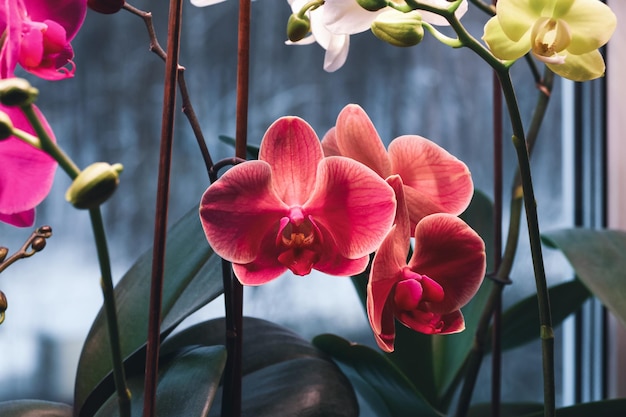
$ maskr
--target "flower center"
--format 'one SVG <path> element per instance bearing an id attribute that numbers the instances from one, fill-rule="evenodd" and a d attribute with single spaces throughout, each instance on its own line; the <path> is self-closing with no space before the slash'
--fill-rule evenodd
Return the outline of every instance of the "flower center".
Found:
<path id="1" fill-rule="evenodd" d="M 320 245 L 322 241 L 321 234 L 317 226 L 310 216 L 306 218 L 300 208 L 292 208 L 288 217 L 281 218 L 280 224 L 276 240 L 276 244 L 279 252 L 278 261 L 291 270 L 294 274 L 303 276 L 309 274 L 314 266 L 320 259 Z"/>
<path id="2" fill-rule="evenodd" d="M 567 23 L 561 19 L 556 19 L 544 17 L 537 20 L 533 26 L 531 33 L 531 39 L 532 51 L 536 57 L 546 63 L 561 64 L 565 61 L 565 56 L 558 56 L 558 54 L 567 48 L 571 42 L 571 32 Z"/>

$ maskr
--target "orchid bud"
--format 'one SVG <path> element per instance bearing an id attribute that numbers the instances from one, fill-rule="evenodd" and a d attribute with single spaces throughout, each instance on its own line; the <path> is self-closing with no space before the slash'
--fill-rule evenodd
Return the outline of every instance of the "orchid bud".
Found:
<path id="1" fill-rule="evenodd" d="M 27 80 L 20 78 L 8 78 L 0 80 L 0 103 L 1 103 L 7 106 L 25 106 L 34 102 L 38 95 L 38 90 L 32 86 Z"/>
<path id="2" fill-rule="evenodd" d="M 9 252 L 9 249 L 6 247 L 0 247 L 0 263 L 4 262 L 5 259 Z"/>
<path id="3" fill-rule="evenodd" d="M 371 29 L 375 36 L 382 40 L 395 46 L 404 47 L 414 46 L 421 42 L 424 36 L 424 31 L 422 25 L 422 19 L 420 13 L 416 11 L 405 13 L 399 12 L 395 10 L 391 10 L 382 13 L 376 17 L 376 20 L 371 24 Z"/>
<path id="4" fill-rule="evenodd" d="M 387 7 L 387 1 L 385 0 L 357 0 L 357 2 L 360 6 L 366 10 L 371 11 L 377 11 L 385 7 Z"/>
<path id="5" fill-rule="evenodd" d="M 1 325 L 5 318 L 5 311 L 6 311 L 8 307 L 8 303 L 5 295 L 1 290 L 0 292 L 0 323 Z"/>
<path id="6" fill-rule="evenodd" d="M 304 15 L 299 17 L 297 14 L 293 14 L 288 18 L 287 31 L 287 36 L 290 41 L 295 42 L 302 40 L 310 31 L 310 21 L 308 17 Z"/>
<path id="7" fill-rule="evenodd" d="M 13 124 L 9 116 L 4 112 L 0 111 L 0 141 L 8 138 L 13 136 Z"/>
<path id="8" fill-rule="evenodd" d="M 120 163 L 112 165 L 102 162 L 97 162 L 87 167 L 76 177 L 71 185 L 68 189 L 65 196 L 66 200 L 79 209 L 89 209 L 96 208 L 108 199 L 113 194 L 119 183 L 119 174 L 123 171 L 123 167 Z"/>
<path id="9" fill-rule="evenodd" d="M 87 4 L 89 8 L 99 13 L 106 14 L 113 14 L 121 10 L 125 3 L 125 0 L 88 0 Z"/>

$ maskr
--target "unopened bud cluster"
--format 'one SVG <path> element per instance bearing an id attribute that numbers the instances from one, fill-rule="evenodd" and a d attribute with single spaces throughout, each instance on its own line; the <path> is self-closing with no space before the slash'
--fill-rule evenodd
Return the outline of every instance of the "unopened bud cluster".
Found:
<path id="1" fill-rule="evenodd" d="M 0 80 L 0 101 L 3 105 L 11 107 L 16 106 L 26 106 L 32 104 L 36 99 L 39 93 L 37 89 L 30 84 L 27 80 L 20 78 L 8 78 Z"/>

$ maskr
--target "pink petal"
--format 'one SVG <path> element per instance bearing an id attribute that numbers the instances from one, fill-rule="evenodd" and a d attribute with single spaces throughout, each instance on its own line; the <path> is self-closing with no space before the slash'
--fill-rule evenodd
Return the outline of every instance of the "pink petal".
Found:
<path id="1" fill-rule="evenodd" d="M 6 214 L 0 213 L 0 221 L 17 227 L 29 227 L 34 224 L 35 216 L 35 209 L 31 209 L 20 213 L 10 214 Z"/>
<path id="2" fill-rule="evenodd" d="M 42 30 L 44 30 L 44 24 L 28 24 L 28 30 L 23 33 L 22 39 L 19 52 L 19 62 L 24 68 L 37 67 L 43 58 L 44 49 L 43 42 L 43 35 Z"/>
<path id="3" fill-rule="evenodd" d="M 460 219 L 452 215 L 440 213 L 427 216 L 420 221 L 415 230 L 415 245 L 414 252 L 409 264 L 411 270 L 427 276 L 443 287 L 445 296 L 443 301 L 438 303 L 426 303 L 430 312 L 442 314 L 451 313 L 466 304 L 474 295 L 482 283 L 486 267 L 484 243 L 478 234 Z"/>
<path id="4" fill-rule="evenodd" d="M 393 310 L 387 307 L 391 291 L 396 284 L 403 278 L 402 271 L 405 267 L 410 243 L 408 215 L 406 208 L 401 179 L 395 175 L 388 178 L 387 181 L 396 193 L 397 207 L 395 218 L 395 223 L 383 241 L 373 259 L 367 290 L 367 310 L 370 323 L 381 349 L 388 351 L 393 351 L 393 340 L 395 336 L 395 330 Z M 387 335 L 382 337 L 383 332 Z"/>
<path id="5" fill-rule="evenodd" d="M 29 16 L 33 21 L 40 22 L 47 20 L 55 21 L 65 29 L 68 42 L 72 40 L 82 25 L 86 16 L 87 4 L 86 0 L 56 0 L 52 2 L 48 0 L 23 0 L 24 4 Z"/>
<path id="6" fill-rule="evenodd" d="M 370 259 L 367 255 L 357 259 L 351 259 L 341 256 L 339 253 L 326 251 L 322 253 L 322 258 L 315 264 L 314 268 L 323 273 L 340 277 L 345 277 L 359 274 L 364 271 L 369 263 Z"/>
<path id="7" fill-rule="evenodd" d="M 436 212 L 443 212 L 457 215 L 463 212 L 468 205 L 473 195 L 473 185 L 470 172 L 464 163 L 430 140 L 419 136 L 409 135 L 399 137 L 392 141 L 389 147 L 389 153 L 393 172 L 400 175 L 404 184 L 410 216 L 414 225 L 423 217 Z"/>
<path id="8" fill-rule="evenodd" d="M 303 206 L 303 210 L 314 219 L 320 227 L 331 233 L 337 250 L 341 256 L 352 259 L 360 258 L 376 250 L 389 230 L 395 214 L 396 202 L 393 189 L 372 171 L 363 165 L 351 159 L 340 157 L 327 157 L 319 164 L 316 187 L 310 198 Z"/>
<path id="9" fill-rule="evenodd" d="M 244 264 L 233 264 L 233 270 L 236 276 L 242 285 L 255 286 L 264 284 L 278 277 L 287 271 L 286 267 L 278 261 L 278 252 L 275 243 L 275 235 L 269 234 L 262 241 L 261 246 L 264 250 L 260 252 L 258 257 L 254 261 Z"/>
<path id="10" fill-rule="evenodd" d="M 440 314 L 429 311 L 413 310 L 412 311 L 400 313 L 397 318 L 401 323 L 410 328 L 421 333 L 428 334 L 448 334 L 460 332 L 465 328 L 463 316 L 459 309 L 447 314 Z"/>
<path id="11" fill-rule="evenodd" d="M 271 167 L 274 187 L 278 197 L 289 206 L 301 206 L 313 192 L 318 163 L 323 159 L 323 152 L 318 138 L 314 131 L 308 123 L 298 117 L 283 117 L 274 122 L 269 128 L 265 134 L 260 147 L 259 159 L 268 163 Z"/>
<path id="12" fill-rule="evenodd" d="M 331 156 L 341 156 L 340 150 L 339 150 L 336 137 L 336 127 L 332 127 L 326 134 L 323 138 L 321 143 L 323 148 L 324 154 L 326 157 Z"/>
<path id="13" fill-rule="evenodd" d="M 273 189 L 271 167 L 264 161 L 248 161 L 232 168 L 206 190 L 200 203 L 200 217 L 207 239 L 215 252 L 223 258 L 234 263 L 245 264 L 256 260 L 262 251 L 275 250 L 274 238 L 275 239 L 280 219 L 288 214 L 289 209 L 278 197 Z M 271 234 L 272 244 L 263 246 L 261 242 Z"/>
<path id="14" fill-rule="evenodd" d="M 0 142 L 0 213 L 13 219 L 9 223 L 22 226 L 31 226 L 34 218 L 32 209 L 40 203 L 48 194 L 52 185 L 57 164 L 53 159 L 44 152 L 33 147 L 16 138 L 12 137 Z M 8 114 L 15 127 L 34 135 L 34 131 L 21 111 L 17 108 L 0 105 L 0 110 Z M 56 141 L 52 130 L 39 110 L 34 108 L 44 124 L 44 128 L 48 133 L 52 140 Z"/>
<path id="15" fill-rule="evenodd" d="M 336 124 L 336 133 L 338 147 L 342 155 L 356 160 L 368 166 L 383 178 L 387 178 L 391 173 L 391 164 L 384 146 L 373 124 L 368 116 L 360 106 L 353 104 L 348 104 L 339 114 Z"/>

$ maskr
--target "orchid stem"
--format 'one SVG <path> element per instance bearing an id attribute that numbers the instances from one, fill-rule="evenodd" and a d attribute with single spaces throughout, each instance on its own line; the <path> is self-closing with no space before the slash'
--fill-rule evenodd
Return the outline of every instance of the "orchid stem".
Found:
<path id="1" fill-rule="evenodd" d="M 151 282 L 146 359 L 146 372 L 144 380 L 144 400 L 143 417 L 156 417 L 156 399 L 158 379 L 158 364 L 160 344 L 161 311 L 163 295 L 163 285 L 165 265 L 169 191 L 173 141 L 176 97 L 176 90 L 182 21 L 182 0 L 170 0 L 169 7 L 168 27 L 167 54 L 165 66 L 165 79 L 163 93 L 163 101 L 159 164 L 155 216 Z"/>
<path id="2" fill-rule="evenodd" d="M 113 373 L 118 399 L 120 417 L 131 417 L 130 403 L 131 393 L 127 386 L 122 356 L 117 313 L 107 240 L 100 209 L 90 209 L 90 215 L 101 275 L 101 285 L 103 296 L 112 359 Z M 75 179 L 80 174 L 80 169 L 63 151 L 57 144 L 53 142 L 44 128 L 32 105 L 22 106 L 23 111 L 37 135 L 43 150 L 55 159 L 71 179 Z"/>

